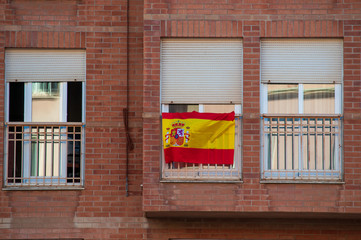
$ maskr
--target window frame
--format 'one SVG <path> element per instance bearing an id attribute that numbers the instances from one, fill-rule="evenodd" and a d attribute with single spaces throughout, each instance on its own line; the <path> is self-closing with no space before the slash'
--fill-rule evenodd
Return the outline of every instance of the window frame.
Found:
<path id="1" fill-rule="evenodd" d="M 200 170 L 191 171 L 190 177 L 186 171 L 182 171 L 180 176 L 175 176 L 170 173 L 169 177 L 165 173 L 165 166 L 162 136 L 161 137 L 161 151 L 160 155 L 161 181 L 168 182 L 193 182 L 197 182 L 201 181 L 206 182 L 239 182 L 242 178 L 242 123 L 243 89 L 243 40 L 240 38 L 198 38 L 161 38 L 160 49 L 160 112 L 169 112 L 169 104 L 175 104 L 200 105 L 199 112 L 203 111 L 203 105 L 235 105 L 235 112 L 237 116 L 239 130 L 236 131 L 238 142 L 238 147 L 234 149 L 239 152 L 238 163 L 238 167 L 236 176 L 227 178 L 219 177 L 215 171 L 198 171 Z M 196 62 L 197 64 L 201 63 L 200 69 L 204 71 L 204 66 L 210 67 L 213 66 L 212 70 L 216 71 L 214 67 L 215 62 L 219 62 L 221 55 L 228 58 L 224 63 L 231 63 L 232 70 L 239 71 L 236 79 L 233 72 L 224 87 L 233 90 L 233 94 L 228 95 L 220 97 L 212 98 L 212 91 L 220 92 L 219 84 L 210 91 L 207 85 L 207 91 L 203 93 L 201 97 L 195 97 L 194 88 L 190 89 L 189 86 L 194 86 L 200 82 L 195 80 L 199 76 L 203 77 L 207 74 L 201 75 L 199 69 L 193 69 L 193 65 L 191 65 L 192 71 L 188 71 L 180 70 L 177 65 L 180 60 L 183 64 L 184 57 L 193 64 L 185 53 L 187 51 L 193 56 L 199 54 L 200 58 Z M 180 75 L 184 72 L 187 79 L 186 84 L 183 83 L 181 88 L 178 87 L 178 82 L 174 83 L 167 72 L 169 66 L 175 79 L 179 79 Z M 175 90 L 178 93 L 185 93 L 185 97 L 179 94 L 175 97 L 163 93 L 167 89 L 166 84 L 171 87 L 171 92 Z M 233 87 L 229 87 L 230 82 L 234 83 L 233 80 L 240 84 L 237 88 Z M 179 49 L 179 44 L 185 44 L 187 50 Z M 202 57 L 206 56 L 200 53 L 203 51 L 210 55 L 206 60 Z M 201 44 L 199 52 L 193 50 L 198 49 L 196 44 Z M 176 43 L 175 48 L 170 48 L 170 44 Z M 188 75 L 195 70 L 197 71 L 195 75 Z M 230 53 L 228 47 L 235 47 Z M 204 79 L 202 79 L 200 85 L 205 84 Z M 209 174 L 202 177 L 201 172 Z M 213 51 L 204 50 L 207 47 Z M 239 89 L 236 95 L 234 89 Z M 179 70 L 175 75 L 174 69 Z M 168 62 L 164 59 L 171 60 L 171 63 Z M 167 54 L 171 54 L 171 59 Z M 171 81 L 173 85 L 168 85 Z M 188 90 L 182 88 L 186 86 Z M 222 49 L 227 46 L 226 50 Z M 223 70 L 221 66 L 219 70 Z M 239 53 L 234 50 L 239 50 Z M 215 52 L 217 56 L 213 55 Z M 189 48 L 192 48 L 191 52 Z"/>
<path id="2" fill-rule="evenodd" d="M 261 83 L 261 93 L 260 100 L 261 114 L 269 114 L 268 111 L 268 89 L 267 87 L 271 84 L 267 83 Z M 335 107 L 333 115 L 334 114 L 342 114 L 342 101 L 343 103 L 342 94 L 342 84 L 340 84 L 334 83 L 335 89 Z M 304 89 L 303 87 L 304 83 L 290 83 L 292 82 L 286 84 L 293 84 L 298 86 L 298 113 L 296 114 L 304 114 Z M 274 84 L 275 85 L 282 85 L 284 84 L 278 83 Z M 283 113 L 286 114 L 288 113 Z M 324 114 L 319 114 L 322 115 Z"/>
<path id="3" fill-rule="evenodd" d="M 4 183 L 5 187 L 10 189 L 20 187 L 25 187 L 29 188 L 34 187 L 37 189 L 42 188 L 51 188 L 58 189 L 62 187 L 68 188 L 74 186 L 77 188 L 84 186 L 84 178 L 85 170 L 84 166 L 85 160 L 85 109 L 86 96 L 85 81 L 81 81 L 82 91 L 82 96 L 81 103 L 82 107 L 81 122 L 76 123 L 81 129 L 81 139 L 80 147 L 83 151 L 80 151 L 80 182 L 74 182 L 70 184 L 66 182 L 67 176 L 67 149 L 65 141 L 61 141 L 64 137 L 67 138 L 66 134 L 62 134 L 62 132 L 66 132 L 65 126 L 73 124 L 76 124 L 67 121 L 67 102 L 68 90 L 67 85 L 68 81 L 59 82 L 61 101 L 59 102 L 60 112 L 59 116 L 60 118 L 58 122 L 36 122 L 32 121 L 32 84 L 37 82 L 24 82 L 24 122 L 17 122 L 9 121 L 10 105 L 9 93 L 11 81 L 5 84 L 5 130 L 4 153 L 5 157 L 4 174 Z M 24 133 L 24 139 L 22 152 L 28 157 L 23 156 L 22 161 L 23 166 L 21 176 L 21 183 L 8 183 L 8 149 L 9 139 L 7 138 L 9 129 L 8 128 L 9 125 L 19 123 L 23 125 L 24 131 L 28 131 L 29 127 L 34 125 L 43 126 L 54 126 L 54 124 L 60 126 L 59 131 L 62 150 L 60 154 L 63 156 L 59 159 L 60 176 L 31 176 L 31 159 L 29 153 L 32 151 L 31 147 L 30 131 L 28 134 Z M 43 161 L 47 161 L 46 157 Z"/>
<path id="4" fill-rule="evenodd" d="M 261 131 L 261 170 L 260 174 L 261 180 L 265 182 L 320 183 L 329 182 L 338 183 L 342 182 L 343 176 L 343 77 L 344 70 L 343 63 L 344 50 L 342 38 L 262 38 L 260 44 L 260 97 Z M 313 114 L 304 113 L 304 97 L 303 84 L 334 84 L 335 88 L 334 96 L 335 100 L 334 114 L 317 113 Z M 268 97 L 267 88 L 268 84 L 298 84 L 298 113 L 276 113 L 272 114 L 268 112 Z M 299 169 L 295 170 L 294 159 L 298 161 Z M 267 166 L 268 161 L 271 167 Z M 288 165 L 290 161 L 293 165 Z"/>
<path id="5" fill-rule="evenodd" d="M 291 82 L 287 83 L 274 83 L 281 85 L 294 84 L 298 86 L 298 114 L 277 113 L 277 114 L 268 113 L 268 86 L 272 83 L 261 83 L 260 89 L 261 93 L 260 95 L 261 117 L 261 181 L 268 182 L 312 182 L 324 182 L 328 181 L 335 182 L 340 182 L 343 178 L 343 153 L 342 148 L 343 144 L 342 109 L 343 104 L 342 85 L 341 83 L 332 83 L 335 87 L 335 100 L 334 114 L 311 114 L 303 113 L 304 109 L 304 89 L 303 87 L 304 83 L 298 83 Z M 270 147 L 268 141 L 266 140 L 265 127 L 265 119 L 273 118 L 271 116 L 278 117 L 283 116 L 285 119 L 289 117 L 296 117 L 301 122 L 303 118 L 311 117 L 314 119 L 321 119 L 322 117 L 339 118 L 339 125 L 337 128 L 339 132 L 335 140 L 335 150 L 334 157 L 338 157 L 334 161 L 334 169 L 329 170 L 307 169 L 303 167 L 303 156 L 299 154 L 297 162 L 298 162 L 298 169 L 272 169 L 268 164 L 269 161 L 268 156 L 269 152 L 266 150 L 266 146 Z M 304 151 L 302 147 L 303 143 L 298 140 L 298 151 Z M 284 159 L 286 160 L 287 154 Z"/>
<path id="6" fill-rule="evenodd" d="M 6 78 L 7 68 L 11 65 L 11 60 L 8 64 L 5 58 L 5 98 L 4 113 L 5 117 L 4 142 L 4 190 L 34 190 L 45 189 L 49 190 L 72 189 L 83 189 L 84 184 L 85 164 L 85 127 L 86 105 L 86 54 L 85 50 L 75 49 L 74 54 L 78 72 L 74 72 L 74 76 L 73 80 L 69 79 L 72 75 L 66 75 L 68 79 L 58 80 L 59 76 L 55 75 L 54 79 L 48 80 L 44 80 L 41 75 L 40 80 L 15 80 Z M 33 99 L 39 98 L 48 99 L 55 98 L 51 95 L 48 95 L 34 98 L 32 86 L 35 83 L 59 83 L 59 121 L 43 122 L 32 121 L 32 111 Z M 23 95 L 24 106 L 23 113 L 23 121 L 10 121 L 10 84 L 15 83 L 23 83 L 24 92 Z M 68 95 L 69 93 L 68 84 L 72 82 L 81 84 L 76 87 L 81 94 L 81 114 L 77 115 L 82 120 L 75 122 L 68 122 Z M 36 175 L 32 176 L 32 148 L 34 141 L 32 136 L 35 136 L 35 145 L 37 149 L 35 155 L 37 164 L 39 161 L 39 148 L 46 152 L 42 158 L 44 172 L 39 173 L 38 164 L 36 167 Z M 13 150 L 21 153 L 20 160 L 15 159 L 10 159 L 9 152 L 9 147 L 10 141 L 14 144 L 21 143 L 21 150 Z M 45 56 L 49 56 L 49 51 L 55 54 L 51 57 L 55 57 L 57 53 L 63 54 L 62 50 L 54 49 L 39 49 L 39 53 L 47 51 Z M 23 50 L 25 54 L 36 52 L 36 50 L 19 49 L 21 55 Z M 71 161 L 72 176 L 69 177 L 69 161 Z M 21 165 L 18 171 L 14 166 L 19 160 Z M 65 54 L 73 54 L 72 49 L 65 49 Z M 50 177 L 45 169 L 50 162 Z M 9 178 L 8 171 L 14 171 L 14 176 Z M 35 73 L 42 68 L 37 66 Z M 10 66 L 13 78 L 14 69 Z M 55 62 L 61 67 L 63 67 L 62 63 Z M 13 137 L 8 139 L 10 131 Z M 48 138 L 50 132 L 51 140 L 47 142 Z M 10 169 L 10 160 L 14 170 Z M 49 143 L 52 150 L 47 150 Z M 18 141 L 18 135 L 23 137 Z M 48 155 L 46 151 L 50 152 L 50 160 Z M 54 167 L 58 169 L 54 174 Z M 79 146 L 79 154 L 76 155 L 77 151 Z M 73 149 L 69 153 L 69 147 Z M 14 51 L 11 49 L 9 55 Z M 57 145 L 59 149 L 54 150 Z M 81 78 L 77 80 L 75 76 Z M 59 154 L 54 151 L 60 151 Z M 41 143 L 43 147 L 39 147 Z"/>

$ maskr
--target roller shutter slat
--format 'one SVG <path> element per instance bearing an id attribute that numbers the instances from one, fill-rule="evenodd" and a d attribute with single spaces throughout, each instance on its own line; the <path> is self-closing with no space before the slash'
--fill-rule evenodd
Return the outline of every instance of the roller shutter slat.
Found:
<path id="1" fill-rule="evenodd" d="M 86 57 L 85 50 L 67 50 L 45 49 L 7 49 L 5 52 L 5 59 L 6 69 L 5 73 L 7 82 L 19 81 L 20 82 L 34 82 L 45 81 L 50 82 L 57 81 L 55 82 L 64 81 L 85 81 L 86 77 Z"/>
<path id="2" fill-rule="evenodd" d="M 264 83 L 268 82 L 275 83 L 342 83 L 343 75 L 343 43 L 341 39 L 271 39 L 261 41 L 261 81 Z"/>
<path id="3" fill-rule="evenodd" d="M 167 39 L 162 41 L 161 62 L 162 69 L 161 72 L 162 79 L 161 84 L 161 91 L 162 103 L 205 103 L 223 104 L 232 102 L 240 104 L 242 100 L 243 58 L 242 40 L 226 39 Z"/>

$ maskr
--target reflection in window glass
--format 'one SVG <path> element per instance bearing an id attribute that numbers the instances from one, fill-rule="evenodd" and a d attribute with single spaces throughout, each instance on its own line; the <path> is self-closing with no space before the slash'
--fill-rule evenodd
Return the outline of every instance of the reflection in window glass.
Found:
<path id="1" fill-rule="evenodd" d="M 268 87 L 268 113 L 275 114 L 281 113 L 288 114 L 297 114 L 298 112 L 298 85 L 296 84 L 269 84 Z"/>
<path id="2" fill-rule="evenodd" d="M 32 93 L 34 97 L 50 97 L 59 96 L 59 83 L 55 82 L 34 82 L 36 83 L 32 83 Z"/>
<path id="3" fill-rule="evenodd" d="M 41 82 L 43 83 L 32 83 L 32 113 L 31 117 L 33 122 L 60 122 L 60 104 L 61 98 L 59 88 L 60 83 Z"/>
<path id="4" fill-rule="evenodd" d="M 335 85 L 331 84 L 304 84 L 304 114 L 331 114 L 335 113 Z"/>

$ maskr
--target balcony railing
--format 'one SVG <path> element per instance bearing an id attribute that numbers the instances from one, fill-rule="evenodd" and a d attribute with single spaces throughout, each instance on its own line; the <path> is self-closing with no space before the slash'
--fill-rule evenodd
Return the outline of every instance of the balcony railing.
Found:
<path id="1" fill-rule="evenodd" d="M 215 164 L 205 164 L 187 163 L 173 162 L 169 164 L 165 163 L 164 157 L 162 157 L 162 179 L 166 181 L 214 181 L 239 181 L 241 178 L 241 141 L 240 137 L 241 131 L 241 118 L 237 117 L 235 121 L 235 142 L 234 161 L 233 165 Z"/>
<path id="2" fill-rule="evenodd" d="M 262 115 L 263 130 L 262 147 L 262 179 L 269 180 L 340 180 L 342 171 L 341 157 L 342 147 L 342 123 L 340 115 L 324 115 L 320 116 L 310 115 Z"/>
<path id="3" fill-rule="evenodd" d="M 83 170 L 82 163 L 84 130 L 81 123 L 6 123 L 6 150 L 5 154 L 6 158 L 5 185 L 17 187 L 62 186 L 79 186 L 83 184 L 82 181 Z"/>

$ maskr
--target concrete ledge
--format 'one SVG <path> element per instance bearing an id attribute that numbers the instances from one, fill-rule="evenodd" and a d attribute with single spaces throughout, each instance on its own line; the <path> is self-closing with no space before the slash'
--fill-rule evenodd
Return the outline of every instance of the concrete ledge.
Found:
<path id="1" fill-rule="evenodd" d="M 38 187 L 34 186 L 35 187 L 28 186 L 30 187 L 3 187 L 2 190 L 5 191 L 64 191 L 75 190 L 79 191 L 80 190 L 84 190 L 85 188 L 80 186 L 78 187 L 68 186 L 70 187 L 62 186 L 42 186 Z"/>
<path id="2" fill-rule="evenodd" d="M 322 213 L 314 212 L 212 212 L 182 211 L 154 212 L 149 211 L 145 213 L 145 217 L 152 218 L 257 218 L 268 218 L 301 219 L 361 219 L 361 214 L 355 213 L 330 213 L 320 212 Z"/>

